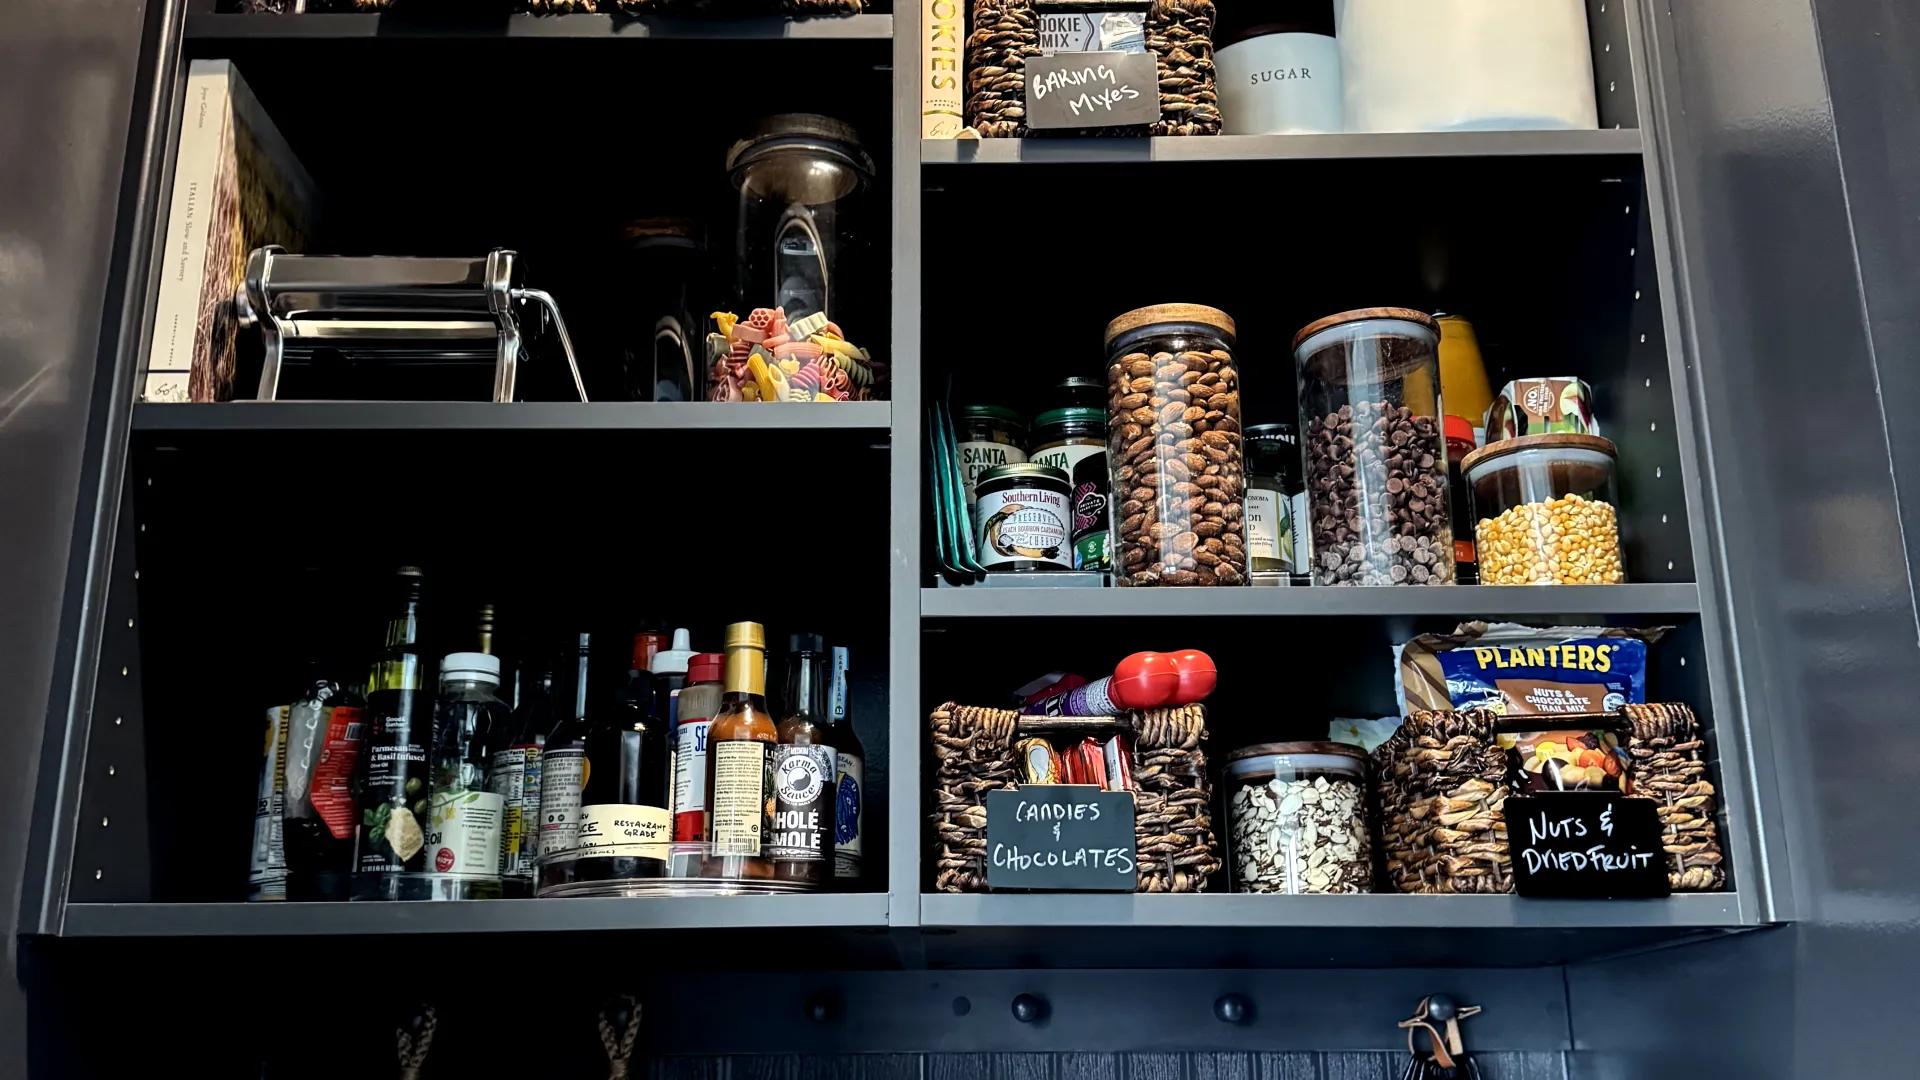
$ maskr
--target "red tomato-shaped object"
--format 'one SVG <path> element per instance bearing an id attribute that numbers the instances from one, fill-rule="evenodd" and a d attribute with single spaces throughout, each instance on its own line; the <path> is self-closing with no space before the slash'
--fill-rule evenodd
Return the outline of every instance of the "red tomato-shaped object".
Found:
<path id="1" fill-rule="evenodd" d="M 1172 655 L 1178 672 L 1178 685 L 1176 694 L 1168 704 L 1181 705 L 1196 703 L 1205 700 L 1217 686 L 1217 670 L 1214 662 L 1206 653 L 1196 650 L 1185 650 Z"/>
<path id="2" fill-rule="evenodd" d="M 1166 704 L 1179 692 L 1180 673 L 1172 655 L 1141 651 L 1128 656 L 1117 665 L 1109 685 L 1108 693 L 1111 700 L 1122 708 L 1141 709 L 1160 707 Z"/>

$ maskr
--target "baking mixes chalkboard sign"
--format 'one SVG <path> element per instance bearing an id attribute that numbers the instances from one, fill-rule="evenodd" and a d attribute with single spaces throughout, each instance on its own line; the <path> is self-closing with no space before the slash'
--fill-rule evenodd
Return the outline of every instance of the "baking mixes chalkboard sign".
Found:
<path id="1" fill-rule="evenodd" d="M 1137 877 L 1133 795 L 1127 791 L 1108 792 L 1091 785 L 1031 785 L 1018 790 L 989 792 L 987 802 L 988 883 L 991 890 L 1135 891 Z"/>
<path id="2" fill-rule="evenodd" d="M 1160 118 L 1157 62 L 1150 53 L 1098 52 L 1064 52 L 1026 58 L 1026 120 L 1031 129 L 1063 129 L 1147 125 Z"/>
<path id="3" fill-rule="evenodd" d="M 1522 896 L 1550 898 L 1653 898 L 1669 896 L 1670 888 L 1656 803 L 1608 792 L 1557 792 L 1532 796 L 1509 795 L 1503 806 L 1516 893 Z"/>

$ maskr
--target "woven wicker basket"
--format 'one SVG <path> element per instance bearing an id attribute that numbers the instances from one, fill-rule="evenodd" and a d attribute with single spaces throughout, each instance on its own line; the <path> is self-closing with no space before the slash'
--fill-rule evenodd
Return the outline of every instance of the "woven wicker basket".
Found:
<path id="1" fill-rule="evenodd" d="M 1216 94 L 1212 34 L 1216 11 L 1213 0 L 1153 0 L 1145 26 L 1147 48 L 1157 59 L 1162 118 L 1146 128 L 1102 128 L 1083 131 L 1047 131 L 1052 135 L 1216 135 L 1222 126 Z M 1025 65 L 1028 58 L 1040 56 L 1038 25 L 1033 0 L 974 0 L 967 44 L 967 78 L 966 121 L 983 137 L 1024 137 L 1029 133 L 1025 125 Z"/>
<path id="2" fill-rule="evenodd" d="M 1373 753 L 1386 879 L 1400 893 L 1510 893 L 1513 887 L 1502 808 L 1508 791 L 1506 755 L 1494 743 L 1493 726 L 1502 717 L 1487 711 L 1419 711 Z M 1722 853 L 1714 821 L 1715 791 L 1706 776 L 1697 721 L 1684 704 L 1658 704 L 1625 707 L 1635 796 L 1658 801 L 1673 891 L 1714 891 L 1725 886 Z"/>
<path id="3" fill-rule="evenodd" d="M 1721 890 L 1726 882 L 1723 855 L 1714 818 L 1717 803 L 1715 789 L 1707 777 L 1707 766 L 1701 755 L 1704 745 L 1695 716 L 1686 705 L 1670 704 L 1628 705 L 1623 710 L 1630 724 L 1627 748 L 1633 762 L 1635 796 L 1656 800 L 1663 831 L 1663 846 L 1668 856 L 1670 889 L 1688 892 Z"/>
<path id="4" fill-rule="evenodd" d="M 1211 821 L 1212 793 L 1203 746 L 1206 739 L 1204 707 L 1195 705 L 1129 714 L 1117 721 L 1023 716 L 1010 710 L 962 706 L 949 702 L 934 711 L 930 719 L 936 766 L 931 790 L 936 889 L 948 892 L 979 892 L 987 890 L 986 796 L 990 791 L 1019 788 L 1014 744 L 1018 736 L 1124 730 L 1133 738 L 1138 882 L 1139 892 L 1200 892 L 1220 866 Z"/>

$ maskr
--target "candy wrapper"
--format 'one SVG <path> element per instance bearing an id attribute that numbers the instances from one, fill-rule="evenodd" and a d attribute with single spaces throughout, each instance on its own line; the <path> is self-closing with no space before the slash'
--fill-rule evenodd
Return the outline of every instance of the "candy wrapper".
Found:
<path id="1" fill-rule="evenodd" d="M 1531 434 L 1558 433 L 1601 434 L 1592 409 L 1590 387 L 1579 378 L 1537 378 L 1516 380 L 1505 385 L 1489 407 L 1484 423 L 1486 444 Z"/>
<path id="2" fill-rule="evenodd" d="M 883 370 L 866 351 L 845 340 L 838 325 L 819 312 L 790 322 L 782 308 L 756 308 L 744 320 L 729 311 L 712 313 L 716 331 L 709 335 L 707 353 L 710 363 L 709 400 L 720 402 L 745 401 L 799 403 L 876 400 Z"/>

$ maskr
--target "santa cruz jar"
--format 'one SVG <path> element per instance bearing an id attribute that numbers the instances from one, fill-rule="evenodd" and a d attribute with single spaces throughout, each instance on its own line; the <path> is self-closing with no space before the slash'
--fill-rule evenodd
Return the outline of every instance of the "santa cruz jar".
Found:
<path id="1" fill-rule="evenodd" d="M 988 572 L 1072 570 L 1071 536 L 1072 532 L 1071 489 L 1067 475 L 1057 469 L 1029 462 L 993 467 L 979 478 L 974 519 L 979 539 L 978 557 Z"/>

